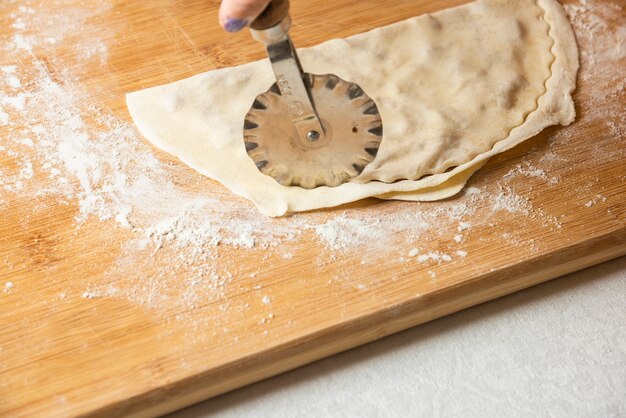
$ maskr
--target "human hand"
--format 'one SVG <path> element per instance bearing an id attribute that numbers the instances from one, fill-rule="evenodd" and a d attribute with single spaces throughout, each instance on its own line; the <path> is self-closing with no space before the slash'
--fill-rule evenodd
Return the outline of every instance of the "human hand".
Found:
<path id="1" fill-rule="evenodd" d="M 237 32 L 252 23 L 257 16 L 265 9 L 270 0 L 223 0 L 220 7 L 219 14 L 219 19 L 222 26 L 227 32 Z"/>

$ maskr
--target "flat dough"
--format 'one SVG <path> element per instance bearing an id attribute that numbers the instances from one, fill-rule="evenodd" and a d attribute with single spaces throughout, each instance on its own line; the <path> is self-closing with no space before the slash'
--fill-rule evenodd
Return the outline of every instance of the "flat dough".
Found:
<path id="1" fill-rule="evenodd" d="M 264 214 L 271 216 L 332 206 L 374 196 L 386 199 L 435 200 L 452 196 L 460 191 L 469 177 L 492 156 L 511 148 L 551 125 L 571 123 L 576 118 L 572 98 L 578 66 L 578 52 L 573 32 L 560 4 L 554 0 L 480 0 L 464 6 L 414 18 L 345 39 L 332 40 L 311 48 L 298 50 L 305 71 L 319 74 L 332 73 L 359 84 L 377 103 L 384 124 L 384 138 L 376 159 L 355 179 L 336 188 L 321 187 L 311 190 L 283 186 L 259 172 L 245 151 L 242 138 L 243 119 L 256 95 L 269 87 L 275 81 L 267 60 L 212 71 L 166 85 L 151 88 L 127 95 L 128 108 L 140 132 L 156 146 L 174 155 L 198 171 L 222 183 L 232 191 L 253 201 Z"/>

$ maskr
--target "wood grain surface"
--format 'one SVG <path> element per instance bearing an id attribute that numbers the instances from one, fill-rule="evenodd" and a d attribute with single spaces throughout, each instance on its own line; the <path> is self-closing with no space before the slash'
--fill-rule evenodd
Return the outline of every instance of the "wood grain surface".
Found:
<path id="1" fill-rule="evenodd" d="M 0 416 L 153 416 L 171 411 L 364 343 L 626 253 L 625 59 L 616 49 L 625 24 L 623 6 L 607 1 L 566 4 L 582 51 L 582 67 L 575 99 L 579 119 L 570 127 L 552 127 L 518 147 L 493 159 L 470 180 L 471 192 L 437 203 L 382 202 L 374 199 L 279 220 L 261 219 L 249 203 L 148 145 L 132 129 L 123 98 L 126 93 L 184 78 L 201 72 L 263 58 L 263 48 L 246 33 L 225 34 L 217 24 L 217 0 L 93 1 L 0 0 L 0 105 L 0 402 Z M 139 239 L 156 240 L 149 221 L 133 219 L 129 228 L 121 217 L 91 211 L 85 189 L 113 200 L 104 185 L 118 171 L 158 164 L 170 180 L 150 205 L 166 207 L 181 196 L 218 198 L 230 222 L 252 223 L 252 243 L 182 243 L 181 238 L 165 234 L 148 250 L 132 250 Z M 362 32 L 413 16 L 461 4 L 464 0 L 339 0 L 331 2 L 296 0 L 291 2 L 294 42 L 301 47 Z M 147 149 L 116 168 L 114 163 L 86 186 L 66 156 L 71 150 L 55 146 L 65 139 L 59 125 L 89 133 L 77 145 L 111 147 L 111 159 L 128 147 Z M 355 219 L 380 233 L 359 242 L 358 230 L 344 241 L 324 241 L 323 228 Z M 263 234 L 269 224 L 285 227 L 298 222 L 293 238 L 273 238 L 268 245 Z M 131 215 L 145 210 L 136 198 L 129 208 Z M 112 130 L 123 131 L 121 142 L 107 139 Z M 24 92 L 24 107 L 11 100 Z M 58 162 L 60 174 L 51 171 Z"/>

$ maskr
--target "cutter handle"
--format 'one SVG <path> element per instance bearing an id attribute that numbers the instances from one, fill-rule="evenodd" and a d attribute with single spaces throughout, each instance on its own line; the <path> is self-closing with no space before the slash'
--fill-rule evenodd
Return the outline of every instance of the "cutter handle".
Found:
<path id="1" fill-rule="evenodd" d="M 253 30 L 264 30 L 270 28 L 279 24 L 282 20 L 288 16 L 289 12 L 289 0 L 272 0 L 260 15 L 250 25 Z"/>

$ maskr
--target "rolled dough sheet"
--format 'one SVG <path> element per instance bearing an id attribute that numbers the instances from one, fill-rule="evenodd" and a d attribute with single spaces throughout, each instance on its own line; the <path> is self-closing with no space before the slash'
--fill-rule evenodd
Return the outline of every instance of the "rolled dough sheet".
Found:
<path id="1" fill-rule="evenodd" d="M 173 83 L 127 94 L 128 109 L 141 133 L 156 146 L 176 156 L 199 172 L 220 182 L 234 192 L 253 201 L 264 214 L 272 216 L 338 205 L 373 196 L 388 199 L 417 200 L 438 200 L 458 193 L 472 174 L 485 164 L 490 157 L 513 147 L 551 125 L 571 123 L 576 118 L 572 98 L 578 66 L 578 52 L 573 32 L 560 4 L 554 0 L 480 0 L 467 5 L 417 17 L 345 39 L 335 39 L 313 47 L 299 50 L 302 65 L 309 73 L 332 73 L 359 84 L 376 101 L 383 120 L 384 136 L 377 158 L 355 179 L 336 188 L 321 187 L 311 190 L 281 186 L 273 179 L 260 173 L 245 151 L 242 136 L 243 119 L 256 95 L 267 89 L 274 81 L 269 62 L 263 60 L 236 67 L 215 70 Z"/>

